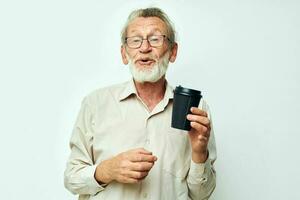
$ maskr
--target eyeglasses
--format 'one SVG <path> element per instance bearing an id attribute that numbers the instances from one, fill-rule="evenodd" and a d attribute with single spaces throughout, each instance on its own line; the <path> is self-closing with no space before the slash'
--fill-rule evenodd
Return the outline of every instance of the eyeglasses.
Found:
<path id="1" fill-rule="evenodd" d="M 159 47 L 163 45 L 164 41 L 165 37 L 166 38 L 170 41 L 168 37 L 165 35 L 153 35 L 149 36 L 145 39 L 139 36 L 127 37 L 125 38 L 126 44 L 127 44 L 129 48 L 131 48 L 135 49 L 140 48 L 143 42 L 143 40 L 147 40 L 151 47 Z"/>

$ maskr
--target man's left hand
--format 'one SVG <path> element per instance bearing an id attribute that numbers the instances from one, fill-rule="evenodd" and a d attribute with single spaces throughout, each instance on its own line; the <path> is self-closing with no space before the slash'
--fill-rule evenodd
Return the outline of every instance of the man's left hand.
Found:
<path id="1" fill-rule="evenodd" d="M 210 135 L 210 131 L 211 129 L 210 125 L 210 121 L 206 112 L 198 108 L 192 106 L 191 110 L 191 114 L 188 114 L 187 117 L 188 120 L 191 121 L 191 129 L 189 132 L 189 137 L 191 142 L 192 148 L 192 158 L 194 162 L 199 163 L 204 163 L 206 160 L 208 156 L 208 152 L 207 148 Z"/>

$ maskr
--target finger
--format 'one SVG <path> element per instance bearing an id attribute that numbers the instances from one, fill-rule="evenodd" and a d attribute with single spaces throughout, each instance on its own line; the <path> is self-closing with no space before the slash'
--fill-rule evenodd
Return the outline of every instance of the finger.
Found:
<path id="1" fill-rule="evenodd" d="M 155 162 L 157 159 L 157 157 L 152 155 L 148 155 L 142 154 L 138 153 L 140 154 L 134 154 L 130 155 L 129 159 L 131 160 L 129 161 L 136 162 Z"/>
<path id="2" fill-rule="evenodd" d="M 199 141 L 207 143 L 208 142 L 208 138 L 202 135 L 199 135 L 198 138 Z"/>
<path id="3" fill-rule="evenodd" d="M 207 112 L 196 107 L 191 107 L 191 109 L 190 109 L 193 114 L 199 115 L 207 117 L 208 116 Z"/>
<path id="4" fill-rule="evenodd" d="M 197 122 L 207 127 L 211 126 L 210 125 L 210 120 L 206 117 L 198 115 L 188 114 L 187 117 L 188 120 L 192 121 Z"/>
<path id="5" fill-rule="evenodd" d="M 148 175 L 148 171 L 143 171 L 145 172 L 141 171 L 129 171 L 128 173 L 128 177 L 131 178 L 138 179 L 142 179 Z"/>
<path id="6" fill-rule="evenodd" d="M 138 148 L 138 150 L 137 148 L 135 152 L 148 155 L 152 155 L 152 152 L 147 150 L 143 148 Z"/>
<path id="7" fill-rule="evenodd" d="M 131 183 L 132 184 L 137 183 L 140 181 L 137 179 L 125 176 L 121 176 L 117 181 L 123 183 Z"/>
<path id="8" fill-rule="evenodd" d="M 148 171 L 153 167 L 154 163 L 152 162 L 134 162 L 130 164 L 129 168 L 134 171 Z"/>
<path id="9" fill-rule="evenodd" d="M 204 126 L 199 123 L 195 122 L 191 122 L 191 127 L 197 130 L 197 132 L 198 132 L 202 135 L 206 136 L 207 138 L 209 135 L 209 131 L 208 131 L 209 129 L 205 126 Z"/>

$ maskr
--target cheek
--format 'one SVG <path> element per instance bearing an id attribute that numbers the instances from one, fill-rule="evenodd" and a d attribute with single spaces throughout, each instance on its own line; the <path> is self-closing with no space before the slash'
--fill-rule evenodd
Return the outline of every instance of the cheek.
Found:
<path id="1" fill-rule="evenodd" d="M 128 57 L 132 59 L 136 59 L 138 54 L 138 51 L 134 50 L 131 50 L 127 51 L 127 59 Z"/>
<path id="2" fill-rule="evenodd" d="M 154 55 L 156 59 L 160 59 L 164 56 L 166 51 L 162 50 L 164 49 L 160 49 L 156 51 L 153 51 L 153 57 Z"/>

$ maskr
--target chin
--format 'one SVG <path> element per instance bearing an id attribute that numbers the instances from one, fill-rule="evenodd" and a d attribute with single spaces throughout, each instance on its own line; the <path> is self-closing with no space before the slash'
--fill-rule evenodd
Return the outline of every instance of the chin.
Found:
<path id="1" fill-rule="evenodd" d="M 134 80 L 140 83 L 146 83 L 144 82 L 154 83 L 160 80 L 166 73 L 168 66 L 167 57 L 164 61 L 163 59 L 162 62 L 154 62 L 148 65 L 142 65 L 141 63 L 131 62 L 129 64 L 129 68 L 133 77 Z"/>

